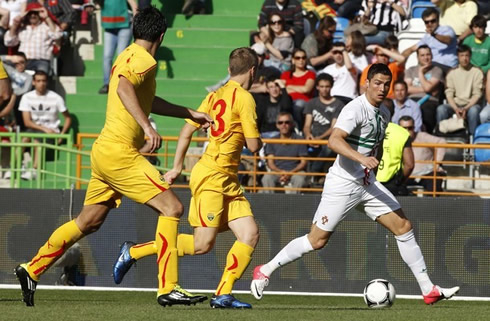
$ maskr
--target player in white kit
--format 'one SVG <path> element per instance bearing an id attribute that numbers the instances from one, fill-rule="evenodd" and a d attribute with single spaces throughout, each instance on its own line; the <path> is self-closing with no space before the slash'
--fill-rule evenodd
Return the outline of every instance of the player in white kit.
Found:
<path id="1" fill-rule="evenodd" d="M 373 64 L 369 70 L 366 82 L 367 89 L 365 94 L 356 98 L 344 107 L 339 116 L 329 139 L 329 147 L 338 154 L 334 164 L 327 174 L 320 204 L 315 214 L 310 232 L 291 241 L 268 263 L 255 267 L 251 284 L 251 291 L 256 299 L 261 299 L 264 289 L 268 285 L 270 276 L 276 269 L 300 258 L 307 253 L 324 247 L 337 226 L 345 217 L 348 211 L 358 206 L 372 219 L 391 231 L 394 235 L 402 258 L 412 271 L 420 286 L 425 304 L 432 304 L 442 299 L 449 299 L 459 291 L 459 287 L 443 288 L 433 284 L 428 275 L 424 258 L 416 241 L 411 223 L 405 216 L 396 198 L 380 183 L 375 178 L 374 169 L 378 166 L 381 155 L 376 158 L 376 150 L 382 151 L 382 144 L 384 133 L 390 118 L 390 113 L 382 104 L 389 90 L 392 77 L 391 72 L 385 64 Z"/>

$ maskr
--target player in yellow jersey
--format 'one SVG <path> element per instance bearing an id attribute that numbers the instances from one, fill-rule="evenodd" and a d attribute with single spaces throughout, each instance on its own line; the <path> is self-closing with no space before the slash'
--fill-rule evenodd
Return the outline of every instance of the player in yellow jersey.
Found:
<path id="1" fill-rule="evenodd" d="M 3 65 L 2 61 L 0 61 L 0 110 L 8 103 L 11 97 L 12 91 L 11 85 L 10 82 L 9 77 Z"/>
<path id="2" fill-rule="evenodd" d="M 167 27 L 163 14 L 153 6 L 137 12 L 133 21 L 133 34 L 135 41 L 120 54 L 113 64 L 109 86 L 106 120 L 103 130 L 93 146 L 91 156 L 91 166 L 92 172 L 85 199 L 84 206 L 78 217 L 56 229 L 31 261 L 16 267 L 15 272 L 21 285 L 24 301 L 27 306 L 33 306 L 35 289 L 40 276 L 72 245 L 85 236 L 98 230 L 103 223 L 111 209 L 119 206 L 123 194 L 137 202 L 146 204 L 159 213 L 155 239 L 156 249 L 158 253 L 158 287 L 157 302 L 163 306 L 175 304 L 193 304 L 206 300 L 205 296 L 192 295 L 178 286 L 177 231 L 179 219 L 183 212 L 183 206 L 160 174 L 143 156 L 139 151 L 144 145 L 145 134 L 149 139 L 147 149 L 151 152 L 159 148 L 161 143 L 161 137 L 153 128 L 148 119 L 150 112 L 161 115 L 192 119 L 206 128 L 213 122 L 209 115 L 169 103 L 155 95 L 157 65 L 154 56 L 162 41 Z"/>
<path id="3" fill-rule="evenodd" d="M 189 222 L 194 228 L 194 235 L 178 234 L 177 248 L 179 256 L 208 253 L 213 247 L 218 233 L 230 228 L 237 239 L 228 253 L 224 273 L 210 304 L 214 308 L 251 308 L 250 304 L 238 300 L 231 294 L 234 283 L 240 278 L 250 262 L 251 256 L 259 239 L 259 232 L 248 201 L 244 196 L 237 175 L 241 152 L 245 145 L 251 152 L 256 152 L 263 146 L 256 124 L 255 101 L 247 90 L 251 87 L 258 63 L 258 56 L 249 48 L 239 48 L 232 51 L 229 60 L 229 69 L 230 79 L 226 85 L 208 95 L 203 101 L 198 110 L 210 114 L 214 120 L 214 125 L 210 131 L 209 144 L 202 157 L 192 170 L 190 180 L 190 187 L 192 194 L 189 215 Z M 149 255 L 156 254 L 155 241 L 137 245 L 131 242 L 126 242 L 114 267 L 114 278 L 116 283 L 120 283 L 125 274 L 136 260 Z M 166 181 L 171 184 L 181 173 L 184 157 L 193 134 L 201 125 L 188 119 L 180 134 L 173 169 L 164 175 Z"/>

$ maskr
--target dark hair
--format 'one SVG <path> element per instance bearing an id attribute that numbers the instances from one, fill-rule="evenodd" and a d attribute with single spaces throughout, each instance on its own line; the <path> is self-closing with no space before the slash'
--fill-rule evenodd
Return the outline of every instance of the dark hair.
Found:
<path id="1" fill-rule="evenodd" d="M 271 27 L 272 16 L 279 16 L 281 21 L 282 21 L 283 29 L 283 31 L 285 27 L 284 25 L 285 21 L 283 17 L 279 13 L 275 12 L 276 13 L 271 13 L 268 18 L 268 26 L 270 42 L 272 43 L 274 41 L 275 37 L 275 35 Z"/>
<path id="2" fill-rule="evenodd" d="M 470 47 L 464 44 L 462 44 L 457 47 L 457 53 L 460 54 L 458 53 L 469 52 L 471 57 L 472 52 Z"/>
<path id="3" fill-rule="evenodd" d="M 322 73 L 318 75 L 315 80 L 315 86 L 318 86 L 320 81 L 329 81 L 331 86 L 333 86 L 334 82 L 334 80 L 332 76 L 330 74 L 326 73 Z"/>
<path id="4" fill-rule="evenodd" d="M 290 120 L 293 120 L 293 116 L 290 112 L 280 111 L 282 112 L 278 112 L 280 113 L 278 114 L 276 119 L 279 119 L 279 117 L 284 116 L 289 116 Z"/>
<path id="5" fill-rule="evenodd" d="M 388 49 L 394 49 L 398 50 L 398 47 L 399 43 L 398 38 L 394 35 L 389 35 L 385 40 L 385 47 Z"/>
<path id="6" fill-rule="evenodd" d="M 401 84 L 406 88 L 404 89 L 408 89 L 408 86 L 406 82 L 402 79 L 397 79 L 399 80 L 395 81 L 395 84 L 394 82 L 393 89 L 397 84 Z"/>
<path id="7" fill-rule="evenodd" d="M 357 30 L 350 33 L 351 41 L 351 51 L 354 56 L 358 57 L 366 53 L 366 43 L 364 35 L 359 31 Z"/>
<path id="8" fill-rule="evenodd" d="M 248 47 L 242 47 L 233 50 L 230 54 L 229 58 L 229 62 L 230 76 L 234 76 L 246 73 L 252 68 L 255 67 L 257 70 L 258 64 L 258 57 L 255 51 Z"/>
<path id="9" fill-rule="evenodd" d="M 267 83 L 274 82 L 279 79 L 281 79 L 275 76 L 270 76 L 271 77 L 267 77 L 265 80 L 266 85 Z"/>
<path id="10" fill-rule="evenodd" d="M 473 17 L 470 24 L 470 28 L 477 27 L 483 28 L 485 29 L 487 25 L 487 20 L 484 16 L 480 15 L 477 15 Z"/>
<path id="11" fill-rule="evenodd" d="M 27 58 L 24 52 L 19 51 L 14 55 L 19 56 L 23 57 L 26 61 L 27 59 Z"/>
<path id="12" fill-rule="evenodd" d="M 372 64 L 368 71 L 367 79 L 370 80 L 377 74 L 381 74 L 386 75 L 392 77 L 392 74 L 388 66 L 384 64 L 380 63 L 374 63 L 376 64 Z"/>
<path id="13" fill-rule="evenodd" d="M 297 52 L 303 52 L 306 56 L 306 51 L 304 49 L 300 48 L 296 48 L 293 50 L 292 57 L 294 57 Z M 295 72 L 296 68 L 297 67 L 293 64 L 291 64 L 290 71 L 289 69 L 290 73 L 289 78 L 293 78 L 293 73 Z"/>
<path id="14" fill-rule="evenodd" d="M 438 17 L 436 18 L 439 19 L 439 11 L 434 7 L 428 7 L 430 8 L 425 9 L 422 14 L 422 19 L 424 19 L 434 14 Z"/>
<path id="15" fill-rule="evenodd" d="M 430 47 L 429 46 L 424 44 L 424 45 L 419 46 L 416 51 L 417 53 L 417 55 L 419 55 L 419 51 L 422 49 L 428 49 L 430 52 L 432 56 L 432 51 Z"/>
<path id="16" fill-rule="evenodd" d="M 319 53 L 325 51 L 325 52 L 329 50 L 331 46 L 333 37 L 330 39 L 325 38 L 325 37 L 322 31 L 327 30 L 333 26 L 336 26 L 336 22 L 333 17 L 329 16 L 325 16 L 320 22 L 320 23 L 318 27 L 314 32 L 314 36 L 317 42 L 317 46 Z"/>
<path id="17" fill-rule="evenodd" d="M 37 70 L 37 72 L 36 70 L 33 76 L 33 80 L 37 79 L 36 78 L 36 76 L 43 76 L 47 78 L 45 79 L 48 79 L 48 75 L 45 71 L 41 70 Z"/>
<path id="18" fill-rule="evenodd" d="M 167 28 L 167 23 L 165 17 L 160 10 L 153 6 L 151 6 L 144 9 L 138 11 L 133 20 L 133 36 L 135 40 L 139 39 L 154 42 L 158 41 L 161 35 L 166 32 Z"/>
<path id="19" fill-rule="evenodd" d="M 411 116 L 407 115 L 403 115 L 405 116 L 401 116 L 398 122 L 399 125 L 401 121 L 410 121 L 414 122 L 414 120 Z"/>

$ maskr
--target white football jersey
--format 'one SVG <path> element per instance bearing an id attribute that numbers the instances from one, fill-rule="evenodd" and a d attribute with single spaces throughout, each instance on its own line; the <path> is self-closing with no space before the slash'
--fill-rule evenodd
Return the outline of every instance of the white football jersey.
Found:
<path id="1" fill-rule="evenodd" d="M 345 141 L 355 150 L 366 156 L 376 156 L 377 149 L 383 140 L 386 128 L 390 118 L 390 113 L 388 109 L 382 105 L 378 108 L 370 104 L 364 94 L 350 102 L 343 108 L 334 127 L 343 130 L 349 134 Z M 370 173 L 364 166 L 341 155 L 338 154 L 334 164 L 328 172 L 349 180 L 356 180 L 363 184 L 367 184 L 372 183 L 375 179 L 374 173 Z"/>

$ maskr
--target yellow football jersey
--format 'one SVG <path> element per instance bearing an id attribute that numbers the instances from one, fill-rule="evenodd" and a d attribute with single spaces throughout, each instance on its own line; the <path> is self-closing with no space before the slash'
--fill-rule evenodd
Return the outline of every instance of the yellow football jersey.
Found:
<path id="1" fill-rule="evenodd" d="M 7 74 L 3 65 L 3 63 L 0 59 L 0 79 L 3 79 L 8 78 L 8 74 Z"/>
<path id="2" fill-rule="evenodd" d="M 215 92 L 208 94 L 199 107 L 197 111 L 208 113 L 214 120 L 214 128 L 209 129 L 210 136 L 208 145 L 204 154 L 199 162 L 207 167 L 230 174 L 237 174 L 240 157 L 245 142 L 245 138 L 259 138 L 260 136 L 256 122 L 255 102 L 251 94 L 240 86 L 236 81 L 230 80 L 228 83 Z M 188 119 L 185 121 L 199 128 L 200 125 Z"/>
<path id="3" fill-rule="evenodd" d="M 122 103 L 117 93 L 120 77 L 122 76 L 129 80 L 133 85 L 140 105 L 146 116 L 150 114 L 153 101 L 155 96 L 156 84 L 155 80 L 157 63 L 153 56 L 142 47 L 133 43 L 122 52 L 117 58 L 112 67 L 109 85 L 108 98 L 105 124 L 99 139 L 109 140 L 128 144 L 138 149 L 144 144 L 144 134 L 143 130 L 133 117 L 127 110 Z"/>

